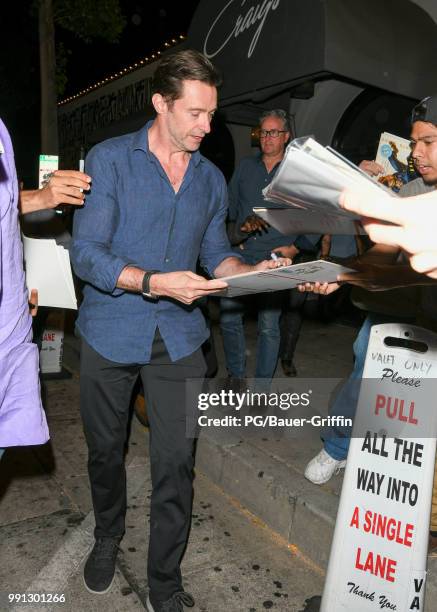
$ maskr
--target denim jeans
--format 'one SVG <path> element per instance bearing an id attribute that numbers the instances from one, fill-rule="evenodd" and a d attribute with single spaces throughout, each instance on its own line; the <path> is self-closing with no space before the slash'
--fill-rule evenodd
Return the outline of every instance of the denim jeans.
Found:
<path id="1" fill-rule="evenodd" d="M 249 301 L 255 301 L 258 319 L 255 379 L 265 379 L 266 384 L 272 380 L 277 364 L 280 342 L 280 334 L 279 321 L 282 309 L 283 297 L 280 292 L 273 292 L 238 298 L 222 298 L 220 324 L 223 340 L 226 364 L 229 375 L 238 378 L 244 378 L 246 366 L 246 349 L 243 320 L 244 311 Z"/>
<path id="2" fill-rule="evenodd" d="M 360 383 L 362 378 L 367 350 L 372 326 L 385 323 L 401 322 L 411 322 L 412 319 L 401 318 L 382 315 L 375 313 L 368 313 L 355 341 L 353 347 L 355 361 L 353 370 L 349 377 L 342 386 L 329 412 L 330 416 L 343 416 L 346 418 L 354 418 L 357 406 L 360 389 Z M 347 458 L 351 433 L 351 427 L 337 427 L 326 429 L 323 436 L 324 447 L 330 456 L 337 460 L 343 460 Z"/>

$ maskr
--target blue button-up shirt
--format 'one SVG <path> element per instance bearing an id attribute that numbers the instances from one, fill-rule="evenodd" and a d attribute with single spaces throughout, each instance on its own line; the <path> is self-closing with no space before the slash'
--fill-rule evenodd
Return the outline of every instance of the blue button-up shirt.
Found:
<path id="1" fill-rule="evenodd" d="M 97 145 L 89 153 L 86 160 L 86 171 L 92 178 L 92 187 L 84 206 L 75 212 L 71 256 L 75 273 L 85 281 L 84 296 L 77 322 L 78 331 L 94 349 L 109 360 L 124 363 L 146 363 L 150 361 L 153 340 L 157 326 L 173 361 L 193 353 L 209 335 L 202 313 L 195 305 L 186 306 L 179 302 L 164 298 L 156 302 L 117 288 L 116 284 L 122 269 L 131 265 L 147 270 L 154 269 L 166 272 L 181 270 L 196 271 L 197 258 L 210 275 L 225 258 L 235 255 L 230 248 L 225 229 L 227 210 L 227 190 L 223 174 L 198 152 L 193 153 L 179 191 L 175 192 L 159 161 L 148 148 L 148 130 L 153 122 L 149 122 L 139 132 L 111 139 Z"/>
<path id="2" fill-rule="evenodd" d="M 280 163 L 278 163 L 269 173 L 260 154 L 255 156 L 243 158 L 236 169 L 229 184 L 229 221 L 235 221 L 237 226 L 241 226 L 247 216 L 253 215 L 253 207 L 265 207 L 266 203 L 261 192 L 272 180 Z M 244 249 L 239 251 L 247 263 L 253 264 L 265 259 L 269 259 L 272 249 L 282 246 L 293 244 L 297 236 L 285 236 L 273 227 L 269 227 L 267 231 L 260 234 L 252 234 L 243 243 Z M 273 203 L 268 203 L 268 207 L 274 207 Z"/>

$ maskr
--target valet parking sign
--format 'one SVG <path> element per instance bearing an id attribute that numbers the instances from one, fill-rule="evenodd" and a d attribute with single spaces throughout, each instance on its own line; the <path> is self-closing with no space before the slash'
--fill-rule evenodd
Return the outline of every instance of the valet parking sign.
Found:
<path id="1" fill-rule="evenodd" d="M 320 612 L 373 612 L 379 610 L 424 611 L 427 550 L 436 444 L 437 354 L 437 335 L 414 326 L 393 324 L 383 324 L 372 328 L 342 491 Z"/>

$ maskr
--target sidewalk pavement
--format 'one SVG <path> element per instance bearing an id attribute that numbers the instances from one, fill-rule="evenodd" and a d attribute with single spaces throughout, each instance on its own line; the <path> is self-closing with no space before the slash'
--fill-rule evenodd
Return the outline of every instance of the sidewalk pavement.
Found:
<path id="1" fill-rule="evenodd" d="M 205 428 L 199 439 L 195 464 L 213 482 L 230 495 L 238 499 L 244 507 L 262 520 L 292 546 L 296 546 L 318 566 L 326 570 L 335 523 L 344 471 L 333 477 L 327 484 L 320 486 L 314 485 L 304 478 L 305 466 L 322 449 L 319 433 L 314 427 L 303 435 L 291 432 L 280 437 L 270 431 L 265 435 L 241 435 L 222 431 L 216 428 Z M 324 379 L 326 384 L 331 378 L 333 391 L 339 380 L 348 376 L 353 366 L 352 345 L 357 333 L 357 327 L 349 324 L 325 323 L 309 320 L 304 323 L 296 351 L 295 364 L 300 379 Z M 427 592 L 425 612 L 432 612 L 437 595 L 437 558 L 428 558 Z M 212 310 L 213 324 L 212 329 L 219 367 L 216 377 L 219 387 L 226 376 L 225 362 L 216 311 Z M 250 377 L 255 372 L 256 322 L 249 319 L 246 324 L 247 360 L 247 373 Z M 279 363 L 276 374 L 275 381 L 281 384 L 293 383 L 293 379 L 286 379 Z M 320 407 L 324 415 L 328 415 L 328 403 Z"/>
<path id="2" fill-rule="evenodd" d="M 0 476 L 0 610 L 59 612 L 131 612 L 144 609 L 148 591 L 146 577 L 149 502 L 151 491 L 148 454 L 148 431 L 134 418 L 131 424 L 130 441 L 126 457 L 128 492 L 126 531 L 118 557 L 115 582 L 108 594 L 100 596 L 87 593 L 82 580 L 83 564 L 93 544 L 94 519 L 86 469 L 86 448 L 79 412 L 79 378 L 75 372 L 70 380 L 54 380 L 47 383 L 46 409 L 51 433 L 51 442 L 41 447 L 9 449 L 2 460 Z M 320 592 L 323 584 L 323 571 L 301 555 L 285 541 L 203 475 L 200 469 L 196 471 L 192 529 L 182 567 L 185 589 L 194 595 L 196 605 L 192 612 L 259 612 L 268 608 L 280 612 L 300 612 L 306 598 Z M 44 605 L 8 605 L 8 594 L 27 595 L 52 596 L 55 601 Z M 65 603 L 56 602 L 60 598 L 65 598 Z"/>
<path id="3" fill-rule="evenodd" d="M 305 597 L 320 594 L 329 554 L 342 480 L 341 474 L 322 487 L 310 484 L 303 476 L 305 465 L 321 448 L 317 430 L 306 436 L 290 435 L 279 437 L 269 433 L 262 437 L 222 435 L 216 428 L 203 431 L 198 444 L 196 494 L 192 536 L 183 574 L 188 575 L 187 589 L 192 588 L 202 610 L 210 612 L 273 609 L 295 612 Z M 55 610 L 141 610 L 146 596 L 145 569 L 145 548 L 148 534 L 143 530 L 144 507 L 150 494 L 150 484 L 146 475 L 145 431 L 136 420 L 132 421 L 131 440 L 127 457 L 129 492 L 127 529 L 115 587 L 111 591 L 110 601 L 92 597 L 83 588 L 79 568 L 87 555 L 92 541 L 92 508 L 86 471 L 86 450 L 78 410 L 78 341 L 67 335 L 64 348 L 64 363 L 73 373 L 72 381 L 50 381 L 47 408 L 53 444 L 39 448 L 10 451 L 3 458 L 0 488 L 0 528 L 3 539 L 0 548 L 1 559 L 11 559 L 0 568 L 0 586 L 15 591 L 40 592 L 55 591 L 59 584 L 66 584 L 77 600 Z M 261 537 L 259 552 L 261 559 L 269 558 L 268 565 L 256 562 L 249 566 L 247 558 L 256 559 L 257 551 L 237 551 L 230 534 L 228 547 L 222 545 L 222 539 L 210 537 L 218 527 L 224 533 L 232 533 L 225 526 L 237 518 L 230 512 L 211 512 L 211 505 L 218 505 L 217 492 L 222 489 L 241 512 L 249 511 L 285 548 L 299 555 L 312 572 L 302 573 L 302 589 L 296 587 L 294 577 L 285 571 L 291 559 L 283 560 L 283 572 L 276 566 L 281 578 L 275 577 L 274 582 L 287 586 L 288 602 L 280 589 L 258 607 L 243 607 L 236 602 L 246 588 L 255 596 L 266 593 L 267 567 L 274 565 L 268 542 Z M 298 346 L 295 363 L 301 378 L 337 378 L 346 376 L 352 367 L 352 343 L 357 330 L 347 326 L 306 321 Z M 430 559 L 426 601 L 433 602 L 437 593 L 437 559 Z M 254 372 L 255 323 L 248 321 L 248 372 Z M 220 367 L 218 377 L 225 377 L 221 339 L 215 325 L 214 332 Z M 190 576 L 200 572 L 209 594 L 195 592 L 196 580 L 190 585 Z M 229 593 L 222 593 L 223 584 L 232 585 L 235 607 L 229 605 Z M 233 571 L 245 575 L 243 586 L 232 582 Z M 238 531 L 246 535 L 244 547 L 255 537 L 239 524 Z M 229 574 L 229 579 L 213 580 L 221 570 Z M 310 573 L 312 590 L 303 588 Z M 259 572 L 260 566 L 266 570 L 261 579 Z M 429 602 L 425 612 L 435 609 Z M 213 492 L 211 482 L 220 488 Z M 283 377 L 279 366 L 278 378 Z M 292 572 L 304 571 L 300 567 Z"/>
<path id="4" fill-rule="evenodd" d="M 298 433 L 278 437 L 270 433 L 261 437 L 239 436 L 221 432 L 216 429 L 205 429 L 200 436 L 196 461 L 200 469 L 213 481 L 228 493 L 237 497 L 245 507 L 259 517 L 292 545 L 296 545 L 299 549 L 319 566 L 326 570 L 334 530 L 344 471 L 334 477 L 323 486 L 314 485 L 304 478 L 305 466 L 322 448 L 318 431 L 314 427 L 311 432 L 303 436 Z M 306 321 L 303 326 L 294 361 L 299 378 L 309 378 L 333 379 L 333 390 L 338 379 L 346 377 L 353 368 L 352 345 L 358 330 L 354 326 Z M 437 594 L 437 558 L 428 558 L 425 612 L 434 611 Z M 248 372 L 253 374 L 255 365 L 255 346 L 256 330 L 254 322 L 249 322 L 247 335 L 248 357 Z M 224 359 L 219 331 L 215 326 L 214 335 L 220 365 L 218 376 L 224 378 L 226 374 L 223 367 Z M 284 377 L 280 364 L 275 377 L 284 383 Z M 328 404 L 322 407 L 328 415 Z"/>

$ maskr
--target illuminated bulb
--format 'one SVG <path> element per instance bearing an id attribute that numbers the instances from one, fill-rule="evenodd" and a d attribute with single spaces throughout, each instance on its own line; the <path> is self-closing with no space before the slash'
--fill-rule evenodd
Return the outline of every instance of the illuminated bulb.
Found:
<path id="1" fill-rule="evenodd" d="M 147 62 L 151 62 L 153 60 L 158 58 L 162 53 L 159 49 L 156 53 L 152 54 L 150 58 L 146 57 L 143 59 L 139 60 L 139 62 L 125 68 L 119 72 L 105 78 L 101 81 L 97 82 L 86 89 L 81 91 L 77 94 L 58 103 L 58 105 L 62 105 L 90 92 L 110 81 L 122 76 L 129 71 L 131 71 Z M 165 47 L 169 47 L 173 44 L 176 44 L 178 41 L 174 38 L 169 42 L 167 41 L 163 43 Z M 179 38 L 180 40 L 184 40 L 186 36 L 180 33 Z"/>

